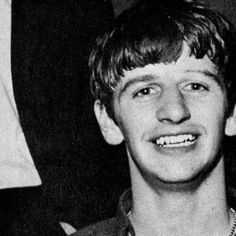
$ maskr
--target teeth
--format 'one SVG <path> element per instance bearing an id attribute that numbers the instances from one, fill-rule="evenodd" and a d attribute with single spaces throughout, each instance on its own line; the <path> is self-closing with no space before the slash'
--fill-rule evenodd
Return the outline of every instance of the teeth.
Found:
<path id="1" fill-rule="evenodd" d="M 195 141 L 196 138 L 197 137 L 191 134 L 183 134 L 185 135 L 170 136 L 160 137 L 160 138 L 156 140 L 157 145 L 165 147 L 182 147 L 190 145 Z"/>

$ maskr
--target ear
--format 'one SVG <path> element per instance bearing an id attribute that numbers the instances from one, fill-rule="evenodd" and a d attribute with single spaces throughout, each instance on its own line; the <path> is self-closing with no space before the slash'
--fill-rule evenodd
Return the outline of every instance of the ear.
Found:
<path id="1" fill-rule="evenodd" d="M 104 138 L 106 141 L 108 143 L 112 145 L 116 145 L 120 144 L 123 140 L 124 139 L 119 127 L 115 124 L 115 123 L 108 115 L 105 107 L 101 103 L 99 100 L 96 100 L 94 104 L 94 109 L 95 115 L 99 125 Z"/>
<path id="2" fill-rule="evenodd" d="M 228 136 L 232 136 L 236 135 L 236 105 L 235 105 L 232 115 L 227 119 L 225 129 L 225 134 Z"/>

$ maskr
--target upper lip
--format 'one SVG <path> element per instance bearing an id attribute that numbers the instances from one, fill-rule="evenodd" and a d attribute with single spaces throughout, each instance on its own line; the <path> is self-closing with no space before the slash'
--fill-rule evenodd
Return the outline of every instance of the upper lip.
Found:
<path id="1" fill-rule="evenodd" d="M 189 134 L 194 136 L 197 137 L 201 135 L 202 134 L 198 131 L 194 130 L 184 130 L 180 131 L 176 131 L 168 132 L 164 132 L 156 134 L 151 135 L 149 139 L 150 141 L 154 142 L 161 137 L 175 136 L 182 135 L 189 135 Z"/>

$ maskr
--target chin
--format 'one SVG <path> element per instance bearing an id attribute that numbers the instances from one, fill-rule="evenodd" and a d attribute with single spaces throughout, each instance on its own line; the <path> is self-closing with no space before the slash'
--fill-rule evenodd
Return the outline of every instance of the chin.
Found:
<path id="1" fill-rule="evenodd" d="M 186 178 L 169 178 L 167 179 L 154 176 L 151 178 L 150 179 L 150 175 L 148 179 L 149 184 L 160 191 L 161 190 L 175 192 L 192 192 L 197 189 L 200 184 L 201 183 L 203 178 L 200 178 L 200 175 L 196 175 Z"/>
<path id="2" fill-rule="evenodd" d="M 189 191 L 191 192 L 197 189 L 204 181 L 210 174 L 217 164 L 219 160 L 220 159 L 214 159 L 216 160 L 203 167 L 200 167 L 194 171 L 185 172 L 187 171 L 180 172 L 178 169 L 178 174 L 177 176 L 177 171 L 172 170 L 171 173 L 169 171 L 168 175 L 163 176 L 159 174 L 152 172 L 154 173 L 147 173 L 147 171 L 145 175 L 143 171 L 143 176 L 148 183 L 152 186 L 159 189 L 173 191 L 178 192 L 185 191 L 185 192 Z"/>

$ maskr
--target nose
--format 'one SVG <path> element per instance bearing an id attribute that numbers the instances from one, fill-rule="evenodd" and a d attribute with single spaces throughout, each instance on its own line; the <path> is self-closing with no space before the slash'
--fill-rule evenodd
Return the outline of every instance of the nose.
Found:
<path id="1" fill-rule="evenodd" d="M 177 90 L 179 89 L 173 89 L 169 91 L 168 92 L 167 90 L 165 94 L 163 94 L 161 99 L 159 100 L 160 104 L 159 108 L 157 110 L 157 119 L 161 122 L 173 124 L 179 124 L 185 121 L 190 119 L 190 111 L 183 95 Z"/>

